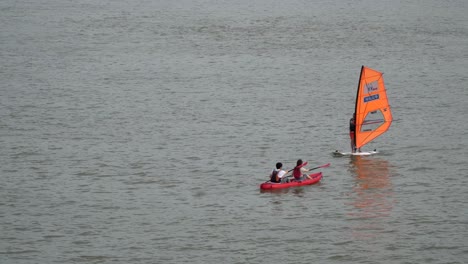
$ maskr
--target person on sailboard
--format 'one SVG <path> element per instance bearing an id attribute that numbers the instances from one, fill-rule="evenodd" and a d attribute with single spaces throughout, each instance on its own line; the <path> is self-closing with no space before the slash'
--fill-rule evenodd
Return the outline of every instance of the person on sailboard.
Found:
<path id="1" fill-rule="evenodd" d="M 356 150 L 355 139 L 355 127 L 356 129 L 355 122 L 355 113 L 353 113 L 353 117 L 350 120 L 349 124 L 349 128 L 350 132 L 349 133 L 351 141 L 351 152 L 354 153 L 358 150 L 360 153 L 360 149 L 357 149 Z"/>
<path id="2" fill-rule="evenodd" d="M 282 171 L 282 166 L 283 166 L 281 162 L 277 162 L 279 163 L 276 163 L 276 169 L 273 170 L 270 176 L 270 181 L 276 183 L 285 182 L 289 182 L 288 178 L 286 176 L 287 173 L 289 173 L 289 171 L 287 172 L 283 170 Z"/>
<path id="3" fill-rule="evenodd" d="M 300 181 L 308 179 L 311 179 L 311 177 L 305 173 L 310 171 L 310 170 L 303 167 L 308 164 L 306 163 L 308 162 L 303 163 L 302 159 L 298 159 L 300 160 L 297 160 L 296 166 L 293 170 L 293 176 L 296 181 Z"/>

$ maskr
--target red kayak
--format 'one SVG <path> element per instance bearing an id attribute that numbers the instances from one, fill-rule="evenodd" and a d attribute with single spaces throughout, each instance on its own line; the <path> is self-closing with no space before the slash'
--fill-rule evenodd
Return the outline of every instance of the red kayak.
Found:
<path id="1" fill-rule="evenodd" d="M 293 187 L 301 186 L 306 185 L 310 185 L 314 184 L 318 182 L 322 179 L 322 172 L 317 172 L 319 173 L 315 173 L 308 175 L 313 179 L 307 179 L 302 181 L 298 181 L 292 180 L 291 182 L 285 183 L 277 183 L 267 182 L 263 183 L 260 185 L 260 189 L 265 190 L 277 189 Z"/>

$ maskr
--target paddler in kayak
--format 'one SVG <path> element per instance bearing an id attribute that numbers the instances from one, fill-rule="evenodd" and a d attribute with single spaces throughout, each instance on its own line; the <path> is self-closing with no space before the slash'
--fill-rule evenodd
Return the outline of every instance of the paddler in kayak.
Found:
<path id="1" fill-rule="evenodd" d="M 310 171 L 310 170 L 303 167 L 307 165 L 307 162 L 303 163 L 302 159 L 298 159 L 297 162 L 296 166 L 293 170 L 293 174 L 294 180 L 299 181 L 305 180 L 308 179 L 313 179 L 308 175 L 305 173 Z"/>
<path id="2" fill-rule="evenodd" d="M 277 162 L 279 163 L 276 163 L 276 169 L 273 170 L 270 176 L 270 181 L 274 183 L 290 182 L 286 176 L 287 173 L 289 173 L 289 171 L 287 172 L 283 170 L 282 171 L 282 166 L 283 166 L 281 162 Z"/>

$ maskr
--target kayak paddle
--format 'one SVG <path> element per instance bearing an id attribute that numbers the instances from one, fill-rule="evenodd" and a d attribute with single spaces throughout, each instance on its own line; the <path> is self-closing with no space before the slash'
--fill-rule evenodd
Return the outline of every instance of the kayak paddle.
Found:
<path id="1" fill-rule="evenodd" d="M 309 171 L 312 170 L 320 168 L 325 168 L 330 166 L 330 163 L 329 163 L 316 167 L 309 169 Z"/>

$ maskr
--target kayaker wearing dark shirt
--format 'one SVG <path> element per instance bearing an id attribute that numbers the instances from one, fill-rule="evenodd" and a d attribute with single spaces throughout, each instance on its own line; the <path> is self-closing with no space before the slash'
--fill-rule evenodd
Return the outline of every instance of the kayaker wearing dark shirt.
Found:
<path id="1" fill-rule="evenodd" d="M 273 170 L 270 176 L 270 181 L 276 183 L 284 182 L 288 182 L 289 180 L 285 177 L 288 172 L 289 174 L 289 171 L 287 172 L 283 170 L 282 169 L 282 164 L 283 163 L 279 162 L 277 163 L 276 164 L 276 169 Z"/>

